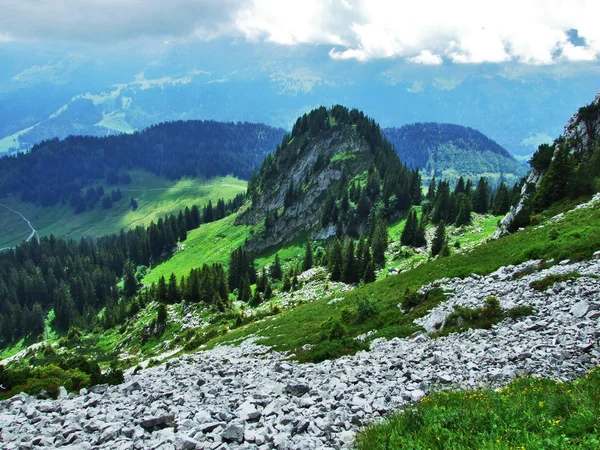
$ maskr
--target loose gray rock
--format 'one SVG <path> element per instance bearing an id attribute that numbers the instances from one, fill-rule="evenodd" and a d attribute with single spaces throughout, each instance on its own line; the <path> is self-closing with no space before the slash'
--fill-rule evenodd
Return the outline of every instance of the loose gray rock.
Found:
<path id="1" fill-rule="evenodd" d="M 571 307 L 570 312 L 574 317 L 580 318 L 584 317 L 587 313 L 590 305 L 585 301 L 580 301 L 575 304 Z"/>
<path id="2" fill-rule="evenodd" d="M 294 383 L 292 384 L 285 385 L 284 392 L 296 397 L 300 397 L 310 391 L 310 386 L 306 384 L 302 383 Z"/>
<path id="3" fill-rule="evenodd" d="M 244 426 L 236 424 L 231 424 L 222 432 L 221 436 L 224 442 L 233 442 L 242 443 L 244 440 Z"/>

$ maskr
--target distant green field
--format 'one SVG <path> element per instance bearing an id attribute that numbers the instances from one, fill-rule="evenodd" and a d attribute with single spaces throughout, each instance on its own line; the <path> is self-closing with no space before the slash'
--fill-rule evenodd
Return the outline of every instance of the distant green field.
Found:
<path id="1" fill-rule="evenodd" d="M 106 192 L 120 188 L 124 197 L 110 209 L 104 210 L 100 201 L 93 210 L 89 210 L 77 215 L 69 205 L 58 205 L 47 208 L 10 198 L 1 199 L 0 202 L 20 212 L 29 219 L 41 235 L 54 235 L 60 237 L 69 237 L 77 239 L 81 237 L 95 237 L 118 232 L 122 229 L 147 224 L 167 215 L 194 204 L 202 206 L 212 199 L 214 203 L 219 198 L 229 199 L 246 190 L 246 182 L 230 176 L 214 178 L 208 180 L 189 178 L 173 181 L 142 171 L 133 171 L 132 176 L 132 183 L 128 185 L 103 186 Z M 29 236 L 30 231 L 26 223 L 16 214 L 0 208 L 0 247 L 14 246 Z M 130 206 L 130 198 L 135 198 L 139 205 L 137 210 L 133 211 Z"/>

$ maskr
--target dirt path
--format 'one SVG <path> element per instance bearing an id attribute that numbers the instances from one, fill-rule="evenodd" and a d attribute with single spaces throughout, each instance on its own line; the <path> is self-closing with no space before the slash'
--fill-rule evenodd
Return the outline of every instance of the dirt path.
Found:
<path id="1" fill-rule="evenodd" d="M 31 234 L 29 236 L 26 240 L 27 243 L 30 240 L 35 236 L 39 238 L 38 232 L 37 231 L 33 226 L 30 221 L 23 214 L 18 211 L 11 208 L 5 205 L 1 204 L 0 203 L 0 207 L 2 207 L 18 215 L 22 218 L 23 221 L 25 221 L 31 230 Z M 4 248 L 0 248 L 0 252 L 1 251 L 12 248 L 14 247 L 6 247 Z"/>

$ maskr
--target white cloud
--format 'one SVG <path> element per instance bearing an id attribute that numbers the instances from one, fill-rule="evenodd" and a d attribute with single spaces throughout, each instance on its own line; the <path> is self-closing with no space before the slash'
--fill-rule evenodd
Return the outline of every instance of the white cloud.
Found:
<path id="1" fill-rule="evenodd" d="M 424 83 L 420 81 L 414 81 L 411 86 L 406 89 L 408 92 L 413 93 L 420 93 L 424 91 Z"/>
<path id="2" fill-rule="evenodd" d="M 171 0 L 60 0 L 0 0 L 0 43 L 9 40 L 82 40 L 100 43 L 124 40 L 152 38 L 174 42 L 189 39 L 243 38 L 258 44 L 264 41 L 285 45 L 322 44 L 333 46 L 329 54 L 332 59 L 352 59 L 363 61 L 384 58 L 398 58 L 412 63 L 438 65 L 444 61 L 463 64 L 515 62 L 528 65 L 548 65 L 562 62 L 597 61 L 600 55 L 600 27 L 596 24 L 600 13 L 600 2 L 596 0 L 533 0 L 424 0 L 417 2 L 390 0 Z M 576 30 L 584 45 L 577 45 L 569 40 L 568 30 Z"/>
<path id="3" fill-rule="evenodd" d="M 455 89 L 462 83 L 463 79 L 450 79 L 434 78 L 432 84 L 436 89 L 444 91 L 449 91 Z"/>
<path id="4" fill-rule="evenodd" d="M 429 50 L 422 50 L 418 55 L 411 57 L 406 57 L 406 61 L 413 63 L 428 65 L 441 65 L 443 62 L 442 58 L 439 55 L 431 53 Z"/>

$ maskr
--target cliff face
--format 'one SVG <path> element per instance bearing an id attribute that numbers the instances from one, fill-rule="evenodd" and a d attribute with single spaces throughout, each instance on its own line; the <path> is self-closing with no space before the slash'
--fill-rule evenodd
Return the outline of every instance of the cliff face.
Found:
<path id="1" fill-rule="evenodd" d="M 560 146 L 567 146 L 569 153 L 575 153 L 581 156 L 586 153 L 591 152 L 600 135 L 600 92 L 598 92 L 591 104 L 581 108 L 573 115 L 564 128 L 563 139 L 557 141 L 553 156 L 553 159 Z M 510 233 L 520 227 L 527 215 L 527 206 L 536 189 L 539 185 L 546 171 L 532 168 L 526 179 L 526 181 L 522 188 L 521 197 L 517 205 L 513 207 L 501 221 L 496 236 L 497 237 Z"/>
<path id="2" fill-rule="evenodd" d="M 311 138 L 307 136 L 298 136 L 284 148 L 279 160 L 288 159 L 288 163 L 281 167 L 276 176 L 265 184 L 261 195 L 254 199 L 253 205 L 238 217 L 236 224 L 257 224 L 264 220 L 267 214 L 272 214 L 277 210 L 277 219 L 269 229 L 249 241 L 246 248 L 250 251 L 256 252 L 291 241 L 300 234 L 308 234 L 313 238 L 323 239 L 335 234 L 335 226 L 320 227 L 320 221 L 324 203 L 328 193 L 336 195 L 341 185 L 349 182 L 358 175 L 367 171 L 373 164 L 373 156 L 366 141 L 349 125 L 340 125 Z M 291 205 L 285 206 L 285 199 L 290 190 L 296 191 Z"/>

